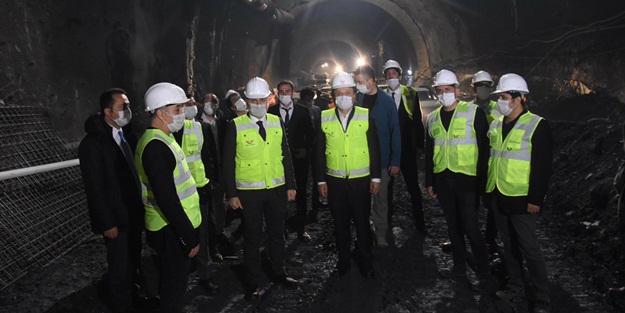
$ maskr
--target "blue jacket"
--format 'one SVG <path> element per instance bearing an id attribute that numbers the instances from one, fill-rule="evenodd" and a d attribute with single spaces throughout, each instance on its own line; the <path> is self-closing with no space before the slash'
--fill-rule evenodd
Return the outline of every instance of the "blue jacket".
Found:
<path id="1" fill-rule="evenodd" d="M 401 146 L 401 139 L 400 128 L 396 104 L 391 97 L 378 87 L 377 97 L 374 106 L 368 110 L 375 120 L 378 134 L 381 156 L 381 165 L 383 171 L 390 166 L 400 166 Z M 358 92 L 357 97 L 357 106 L 362 106 L 364 95 Z"/>

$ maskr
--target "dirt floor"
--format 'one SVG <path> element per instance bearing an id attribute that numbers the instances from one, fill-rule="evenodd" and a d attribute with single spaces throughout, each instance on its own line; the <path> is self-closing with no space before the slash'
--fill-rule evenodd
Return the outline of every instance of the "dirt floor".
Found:
<path id="1" fill-rule="evenodd" d="M 241 280 L 243 268 L 241 259 L 229 258 L 213 267 L 222 291 L 216 296 L 208 296 L 198 284 L 195 274 L 189 274 L 189 296 L 185 312 L 531 312 L 526 303 L 513 308 L 488 296 L 482 296 L 441 277 L 436 272 L 451 265 L 451 256 L 441 245 L 447 237 L 445 220 L 438 203 L 423 195 L 429 236 L 425 238 L 416 233 L 409 211 L 409 200 L 401 179 L 397 180 L 392 231 L 393 240 L 388 248 L 374 250 L 376 279 L 363 279 L 354 263 L 346 277 L 330 278 L 330 272 L 336 261 L 331 213 L 325 209 L 319 212 L 318 221 L 307 226 L 313 241 L 300 244 L 292 231 L 287 241 L 287 269 L 290 275 L 300 281 L 297 289 L 289 290 L 265 280 L 261 285 L 262 295 L 257 303 L 248 303 L 243 298 Z M 556 100 L 535 110 L 546 116 L 558 116 L 550 120 L 555 144 L 552 186 L 545 212 L 539 220 L 539 236 L 548 267 L 553 312 L 625 312 L 625 299 L 611 298 L 607 292 L 609 287 L 625 285 L 625 264 L 616 223 L 616 192 L 612 191 L 611 181 L 623 155 L 621 127 L 624 105 L 611 98 L 595 95 Z M 32 271 L 0 293 L 0 312 L 107 312 L 102 299 L 102 277 L 106 267 L 104 246 L 100 237 L 94 236 L 45 268 Z M 568 116 L 563 107 L 582 107 L 589 104 L 601 105 L 610 113 Z M 504 280 L 501 262 L 497 253 L 491 255 L 491 270 L 500 280 Z M 154 273 L 150 253 L 145 250 L 143 259 L 146 273 Z M 142 311 L 149 312 L 153 302 L 144 300 Z M 232 235 L 238 224 L 237 219 L 228 228 L 228 236 Z M 143 289 L 144 296 L 154 295 L 153 287 Z M 234 240 L 236 249 L 240 247 L 242 239 Z M 148 279 L 147 286 L 154 286 L 154 281 Z M 470 279 L 476 278 L 470 270 Z"/>

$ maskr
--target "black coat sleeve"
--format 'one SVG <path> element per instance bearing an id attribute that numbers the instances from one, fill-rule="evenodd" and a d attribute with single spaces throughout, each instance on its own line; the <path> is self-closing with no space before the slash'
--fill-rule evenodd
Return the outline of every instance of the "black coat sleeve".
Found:
<path id="1" fill-rule="evenodd" d="M 145 147 L 142 158 L 142 162 L 146 176 L 151 183 L 152 188 L 155 199 L 161 211 L 169 223 L 169 225 L 178 238 L 183 250 L 187 252 L 199 244 L 199 239 L 191 222 L 187 216 L 177 194 L 173 176 L 173 172 L 176 166 L 176 160 L 169 147 L 163 142 L 156 140 L 152 140 Z"/>
<path id="2" fill-rule="evenodd" d="M 375 119 L 372 114 L 369 117 L 369 128 L 367 131 L 367 138 L 369 151 L 370 161 L 370 170 L 371 178 L 381 178 L 381 155 L 378 134 L 375 122 Z"/>
<path id="3" fill-rule="evenodd" d="M 314 157 L 313 168 L 313 174 L 315 177 L 317 182 L 326 182 L 326 157 L 325 153 L 326 143 L 325 133 L 321 130 L 321 126 L 320 124 L 316 131 L 316 138 L 313 159 Z"/>
<path id="4" fill-rule="evenodd" d="M 236 127 L 234 121 L 229 121 L 226 127 L 223 143 L 222 156 L 222 184 L 223 184 L 227 199 L 237 197 L 237 192 L 235 178 L 235 166 L 236 144 Z"/>
<path id="5" fill-rule="evenodd" d="M 424 128 L 421 109 L 420 101 L 418 96 L 415 91 L 411 87 L 411 94 L 415 93 L 414 100 L 414 106 L 412 109 L 412 114 L 411 129 L 413 133 L 412 135 L 413 141 L 415 148 L 422 149 L 424 148 Z"/>
<path id="6" fill-rule="evenodd" d="M 532 137 L 532 147 L 530 171 L 530 181 L 527 199 L 528 203 L 543 207 L 546 195 L 548 190 L 550 177 L 552 173 L 552 140 L 550 127 L 546 120 L 542 119 L 539 123 Z"/>
<path id="7" fill-rule="evenodd" d="M 210 126 L 204 123 L 200 123 L 202 128 L 203 140 L 204 138 L 201 152 L 201 156 L 205 169 L 205 174 L 207 178 L 209 178 L 211 184 L 215 182 L 217 173 L 216 158 L 216 150 L 211 146 L 213 142 L 213 135 Z"/>
<path id="8" fill-rule="evenodd" d="M 294 170 L 289 147 L 286 135 L 286 131 L 284 125 L 281 120 L 281 126 L 283 131 L 282 142 L 282 152 L 283 158 L 282 160 L 284 169 L 285 177 L 285 182 L 287 190 L 296 189 L 296 185 L 294 175 Z M 306 191 L 301 191 L 304 192 Z"/>
<path id="9" fill-rule="evenodd" d="M 104 192 L 107 188 L 105 180 L 106 175 L 105 163 L 105 156 L 102 150 L 98 148 L 98 143 L 88 136 L 81 143 L 79 147 L 79 158 L 84 187 L 87 199 L 88 206 L 91 224 L 94 231 L 100 233 L 118 226 L 115 216 L 114 210 L 111 206 L 108 193 Z"/>
<path id="10" fill-rule="evenodd" d="M 481 195 L 485 194 L 488 168 L 488 161 L 490 154 L 489 140 L 487 135 L 489 126 L 484 112 L 478 106 L 475 118 L 474 127 L 476 135 L 478 150 L 477 173 L 477 192 Z"/>
<path id="11" fill-rule="evenodd" d="M 425 187 L 434 186 L 433 158 L 434 148 L 434 140 L 426 129 L 425 134 L 424 166 L 425 178 Z"/>

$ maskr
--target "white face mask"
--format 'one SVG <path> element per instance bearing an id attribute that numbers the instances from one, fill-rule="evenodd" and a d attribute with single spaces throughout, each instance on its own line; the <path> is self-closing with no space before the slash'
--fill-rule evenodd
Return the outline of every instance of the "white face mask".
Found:
<path id="1" fill-rule="evenodd" d="M 198 109 L 196 105 L 189 107 L 185 107 L 185 118 L 190 120 L 194 118 L 198 113 Z"/>
<path id="2" fill-rule="evenodd" d="M 130 121 L 132 118 L 132 113 L 129 107 L 128 108 L 122 111 L 118 111 L 118 118 L 112 120 L 118 125 L 118 126 L 123 127 L 127 125 Z"/>
<path id="3" fill-rule="evenodd" d="M 369 87 L 368 89 L 366 85 L 367 84 L 356 84 L 356 87 L 359 92 L 364 94 L 368 94 L 370 91 Z"/>
<path id="4" fill-rule="evenodd" d="M 214 115 L 214 107 L 212 106 L 216 105 L 212 102 L 206 102 L 205 101 L 203 110 L 205 114 L 210 115 Z"/>
<path id="5" fill-rule="evenodd" d="M 455 102 L 456 100 L 455 93 L 453 92 L 449 93 L 444 93 L 440 96 L 439 97 L 439 101 L 444 107 L 448 107 L 452 106 Z"/>
<path id="6" fill-rule="evenodd" d="M 245 101 L 243 99 L 239 99 L 235 104 L 235 107 L 236 111 L 245 111 L 247 108 Z"/>
<path id="7" fill-rule="evenodd" d="M 485 100 L 489 99 L 490 95 L 490 88 L 486 86 L 478 86 L 480 87 L 476 87 L 476 94 L 477 98 L 481 100 Z"/>
<path id="8" fill-rule="evenodd" d="M 516 105 L 512 108 L 509 107 L 511 100 L 506 100 L 498 99 L 497 102 L 497 109 L 502 115 L 507 116 L 513 111 L 516 106 Z"/>
<path id="9" fill-rule="evenodd" d="M 250 104 L 250 114 L 260 119 L 261 118 L 266 115 L 267 109 L 267 105 L 265 104 Z"/>
<path id="10" fill-rule="evenodd" d="M 171 123 L 167 123 L 167 127 L 170 132 L 176 132 L 180 130 L 184 125 L 185 117 L 185 113 L 181 113 L 176 115 L 172 115 L 170 114 L 166 111 L 163 112 L 166 113 L 166 114 L 173 117 L 173 122 Z"/>
<path id="11" fill-rule="evenodd" d="M 292 97 L 289 95 L 280 95 L 279 98 L 280 103 L 284 104 L 282 105 L 287 105 L 291 103 L 292 101 Z"/>
<path id="12" fill-rule="evenodd" d="M 348 110 L 352 108 L 353 106 L 353 98 L 349 96 L 337 96 L 336 99 L 336 105 L 339 109 L 344 110 Z"/>
<path id="13" fill-rule="evenodd" d="M 395 78 L 392 78 L 387 80 L 387 84 L 391 90 L 396 90 L 399 85 L 399 79 Z"/>

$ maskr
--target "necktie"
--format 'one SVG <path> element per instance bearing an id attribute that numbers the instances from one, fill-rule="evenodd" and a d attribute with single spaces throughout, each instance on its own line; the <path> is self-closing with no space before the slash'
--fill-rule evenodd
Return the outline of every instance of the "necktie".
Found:
<path id="1" fill-rule="evenodd" d="M 286 126 L 289 122 L 290 118 L 289 111 L 290 113 L 290 108 L 286 109 L 288 108 L 283 108 L 281 109 L 285 110 L 286 114 L 285 116 L 284 123 Z"/>
<path id="2" fill-rule="evenodd" d="M 392 98 L 395 102 L 395 92 L 392 92 Z"/>
<path id="3" fill-rule="evenodd" d="M 120 146 L 127 162 L 130 170 L 134 178 L 136 183 L 140 190 L 139 180 L 138 176 L 134 162 L 134 159 L 130 148 L 121 130 L 118 131 L 118 132 L 120 139 Z"/>
<path id="4" fill-rule="evenodd" d="M 259 126 L 259 133 L 263 140 L 264 142 L 266 139 L 266 131 L 263 125 L 262 121 L 257 121 L 257 125 Z"/>

